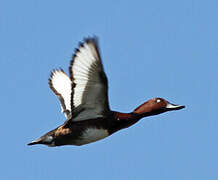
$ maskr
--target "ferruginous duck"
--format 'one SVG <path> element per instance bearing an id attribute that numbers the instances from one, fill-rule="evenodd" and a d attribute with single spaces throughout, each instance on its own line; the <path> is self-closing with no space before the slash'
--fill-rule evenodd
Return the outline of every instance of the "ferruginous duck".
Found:
<path id="1" fill-rule="evenodd" d="M 154 98 L 137 107 L 133 112 L 127 113 L 122 113 L 110 110 L 108 99 L 108 87 L 107 78 L 104 70 L 99 51 L 97 37 L 84 39 L 84 42 L 79 44 L 79 48 L 75 50 L 73 57 L 70 63 L 69 71 L 70 77 L 62 69 L 58 70 L 53 70 L 49 79 L 49 85 L 52 91 L 56 94 L 60 101 L 62 111 L 66 118 L 64 124 L 49 132 L 37 139 L 29 143 L 28 145 L 43 144 L 49 146 L 78 145 L 82 145 L 94 142 L 109 136 L 114 133 L 122 129 L 129 127 L 139 121 L 140 119 L 148 116 L 157 115 L 168 111 L 179 110 L 185 107 L 185 106 L 173 104 L 162 98 Z"/>

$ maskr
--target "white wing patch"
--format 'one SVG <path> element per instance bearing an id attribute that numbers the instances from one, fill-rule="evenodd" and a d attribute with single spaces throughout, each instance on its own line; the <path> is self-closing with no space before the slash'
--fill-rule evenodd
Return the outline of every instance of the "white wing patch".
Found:
<path id="1" fill-rule="evenodd" d="M 74 89 L 74 93 L 73 102 L 75 107 L 79 106 L 82 102 L 82 97 L 85 92 L 85 89 L 89 81 L 89 85 L 96 83 L 96 80 L 98 83 L 98 79 L 95 80 L 94 78 L 90 79 L 90 76 L 96 74 L 92 67 L 96 67 L 98 58 L 95 50 L 93 46 L 89 44 L 89 46 L 86 42 L 79 50 L 76 55 L 76 59 L 75 57 L 74 62 L 72 69 L 74 80 L 75 85 L 76 83 L 76 88 Z M 98 76 L 94 77 L 97 78 L 97 77 Z"/>
<path id="2" fill-rule="evenodd" d="M 67 119 L 71 117 L 71 91 L 72 82 L 66 73 L 61 69 L 62 70 L 55 70 L 51 72 L 51 77 L 50 75 L 49 83 L 50 87 L 52 90 L 59 98 L 61 105 L 62 112 L 64 113 Z"/>
<path id="3" fill-rule="evenodd" d="M 71 103 L 74 110 L 75 108 L 75 112 L 79 111 L 78 116 L 74 117 L 72 121 L 79 121 L 92 118 L 103 117 L 105 112 L 109 111 L 108 97 L 107 90 L 107 80 L 106 76 L 104 72 L 99 53 L 97 43 L 97 39 L 93 38 L 89 39 L 86 39 L 84 43 L 80 45 L 79 49 L 76 50 L 75 54 L 71 63 L 70 70 L 70 74 L 72 81 L 75 85 L 73 89 Z"/>

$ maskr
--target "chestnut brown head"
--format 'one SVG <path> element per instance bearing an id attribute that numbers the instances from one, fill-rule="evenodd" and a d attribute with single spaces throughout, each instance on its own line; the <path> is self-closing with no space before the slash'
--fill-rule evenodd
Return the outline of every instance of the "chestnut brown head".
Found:
<path id="1" fill-rule="evenodd" d="M 136 108 L 133 112 L 134 113 L 144 116 L 156 115 L 162 113 L 169 111 L 175 110 L 179 110 L 184 108 L 186 106 L 181 105 L 177 105 L 170 103 L 164 99 L 162 98 L 154 98 L 152 99 L 147 101 L 143 104 Z"/>

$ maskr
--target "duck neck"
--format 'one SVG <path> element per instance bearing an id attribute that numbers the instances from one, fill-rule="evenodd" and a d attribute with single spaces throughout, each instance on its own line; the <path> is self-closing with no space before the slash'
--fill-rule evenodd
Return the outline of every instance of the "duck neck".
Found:
<path id="1" fill-rule="evenodd" d="M 109 127 L 110 134 L 111 134 L 117 131 L 122 129 L 127 128 L 132 125 L 139 121 L 141 119 L 133 113 L 127 113 L 113 112 L 113 119 L 114 119 L 113 123 L 110 123 L 110 129 Z"/>
<path id="2" fill-rule="evenodd" d="M 142 118 L 150 116 L 157 115 L 163 112 L 161 111 L 154 111 L 152 112 L 147 112 L 139 114 L 134 112 L 133 112 L 137 118 L 141 119 Z"/>

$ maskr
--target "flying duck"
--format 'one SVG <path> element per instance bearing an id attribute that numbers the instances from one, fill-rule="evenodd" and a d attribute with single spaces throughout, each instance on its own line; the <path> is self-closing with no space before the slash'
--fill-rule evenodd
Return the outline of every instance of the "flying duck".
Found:
<path id="1" fill-rule="evenodd" d="M 53 147 L 55 146 L 72 145 L 83 145 L 94 142 L 109 136 L 114 133 L 120 130 L 128 127 L 134 124 L 144 117 L 155 115 L 169 111 L 179 110 L 185 107 L 185 106 L 173 104 L 162 98 L 154 98 L 147 101 L 138 107 L 133 112 L 127 113 L 122 113 L 110 110 L 108 99 L 108 84 L 107 79 L 100 56 L 97 37 L 84 39 L 83 43 L 79 43 L 79 48 L 75 50 L 75 52 L 70 63 L 69 71 L 70 77 L 61 69 L 52 70 L 49 80 L 49 85 L 51 89 L 60 100 L 61 108 L 66 118 L 64 124 L 49 132 L 37 139 L 29 143 L 28 145 L 42 144 Z"/>

